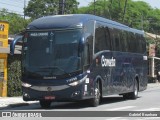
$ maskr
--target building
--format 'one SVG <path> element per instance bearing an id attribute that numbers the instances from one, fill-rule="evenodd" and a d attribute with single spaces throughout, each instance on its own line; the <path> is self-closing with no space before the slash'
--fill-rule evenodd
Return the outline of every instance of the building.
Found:
<path id="1" fill-rule="evenodd" d="M 153 78 L 157 80 L 157 78 L 158 74 L 157 74 L 159 70 L 158 68 L 157 70 L 157 67 L 156 62 L 160 60 L 160 58 L 156 56 L 156 48 L 158 43 L 159 45 L 160 39 L 160 35 L 149 33 L 145 32 L 146 38 L 148 38 L 153 41 L 152 44 L 149 44 L 149 75 L 152 79 Z"/>

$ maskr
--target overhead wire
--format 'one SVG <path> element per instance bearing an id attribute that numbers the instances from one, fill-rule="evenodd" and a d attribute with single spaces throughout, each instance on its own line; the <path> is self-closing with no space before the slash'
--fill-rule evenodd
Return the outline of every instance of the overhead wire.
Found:
<path id="1" fill-rule="evenodd" d="M 24 7 L 22 7 L 15 5 L 7 3 L 1 2 L 0 3 L 2 4 L 9 5 L 10 6 L 23 8 Z"/>
<path id="2" fill-rule="evenodd" d="M 25 5 L 24 4 L 23 0 L 21 3 L 20 0 L 17 1 L 13 0 L 15 1 L 11 0 L 5 0 L 6 3 L 10 3 L 11 2 L 16 4 L 17 6 L 17 4 L 23 6 L 21 5 Z M 3 2 L 4 2 L 4 1 L 3 0 Z"/>
<path id="3" fill-rule="evenodd" d="M 17 0 L 19 1 L 13 0 L 15 1 L 11 0 L 7 0 L 3 1 L 0 1 L 0 4 L 4 6 L 2 7 L 4 8 L 0 7 L 0 12 L 2 12 L 2 9 L 6 9 L 8 13 L 15 13 L 19 15 L 23 16 L 24 12 L 23 14 L 23 8 L 25 7 L 23 7 L 26 0 Z M 16 8 L 20 8 L 22 10 L 17 9 L 19 10 L 18 12 Z M 29 0 L 26 1 L 28 2 Z"/>
<path id="4" fill-rule="evenodd" d="M 21 16 L 24 16 L 22 12 L 22 14 L 18 13 L 14 13 L 17 11 L 12 12 L 14 11 L 7 11 L 4 13 L 13 14 L 13 13 Z M 1 13 L 5 11 L 0 10 L 0 14 Z M 4 9 L 2 8 L 0 8 L 0 9 Z"/>

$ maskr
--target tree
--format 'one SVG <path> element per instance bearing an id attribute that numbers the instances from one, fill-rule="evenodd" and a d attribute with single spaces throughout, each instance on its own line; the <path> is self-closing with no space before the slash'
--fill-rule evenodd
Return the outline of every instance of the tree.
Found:
<path id="1" fill-rule="evenodd" d="M 160 36 L 160 9 L 155 9 L 153 10 L 152 10 L 148 16 L 148 20 L 149 24 L 148 31 L 154 33 L 155 34 L 159 34 Z"/>
<path id="2" fill-rule="evenodd" d="M 25 14 L 33 19 L 34 19 L 44 16 L 50 15 L 54 15 L 58 14 L 59 8 L 59 2 L 61 2 L 61 0 L 30 0 L 28 5 L 25 9 Z M 66 0 L 64 1 L 65 11 L 64 9 L 65 14 L 68 13 L 75 13 L 78 8 L 78 4 L 80 4 L 75 0 Z"/>
<path id="3" fill-rule="evenodd" d="M 7 21 L 9 22 L 9 34 L 16 34 L 20 32 L 25 29 L 28 23 L 29 22 L 30 22 L 29 18 L 28 20 L 24 20 L 23 17 L 17 14 L 8 12 L 6 9 L 2 9 L 0 12 L 0 20 Z"/>
<path id="4" fill-rule="evenodd" d="M 95 7 L 96 15 L 100 16 L 116 21 L 127 25 L 138 29 L 142 29 L 146 31 L 150 31 L 151 26 L 153 30 L 157 29 L 156 30 L 160 29 L 160 10 L 152 8 L 148 3 L 142 1 L 124 0 L 96 0 L 95 5 Z M 78 13 L 86 13 L 93 14 L 94 8 L 94 3 L 92 2 L 86 7 L 82 7 L 78 9 Z M 150 22 L 151 18 L 153 21 L 153 18 L 155 22 Z"/>
<path id="5" fill-rule="evenodd" d="M 65 4 L 65 14 L 73 14 L 77 13 L 78 9 L 79 2 L 76 1 L 78 0 L 64 0 L 66 1 Z"/>

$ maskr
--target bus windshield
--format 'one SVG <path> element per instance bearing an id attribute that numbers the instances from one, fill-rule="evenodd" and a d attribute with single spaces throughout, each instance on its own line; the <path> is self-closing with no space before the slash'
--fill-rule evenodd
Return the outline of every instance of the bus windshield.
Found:
<path id="1" fill-rule="evenodd" d="M 23 60 L 22 64 L 26 71 L 25 72 L 37 73 L 43 75 L 55 75 L 53 76 L 68 74 L 77 71 L 81 69 L 81 59 L 79 51 L 79 45 L 81 37 L 81 29 L 74 29 L 76 30 L 72 30 L 46 31 L 34 31 L 26 32 L 26 33 L 23 39 Z"/>

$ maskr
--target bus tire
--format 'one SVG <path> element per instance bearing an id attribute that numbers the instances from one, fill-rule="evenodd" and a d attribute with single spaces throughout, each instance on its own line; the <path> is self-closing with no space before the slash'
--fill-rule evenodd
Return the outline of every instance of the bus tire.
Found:
<path id="1" fill-rule="evenodd" d="M 41 107 L 44 108 L 50 108 L 51 104 L 51 101 L 40 100 L 40 102 L 39 102 Z"/>
<path id="2" fill-rule="evenodd" d="M 89 101 L 91 106 L 93 107 L 97 107 L 99 105 L 100 101 L 101 94 L 100 89 L 100 85 L 98 81 L 97 81 L 95 85 L 94 94 L 94 98 L 90 99 L 90 101 Z"/>
<path id="3" fill-rule="evenodd" d="M 123 93 L 123 99 L 125 100 L 130 98 L 129 93 L 125 93 L 124 95 Z"/>
<path id="4" fill-rule="evenodd" d="M 137 99 L 138 97 L 138 84 L 137 80 L 135 80 L 134 85 L 134 90 L 131 94 L 130 92 L 130 98 L 133 99 Z"/>

